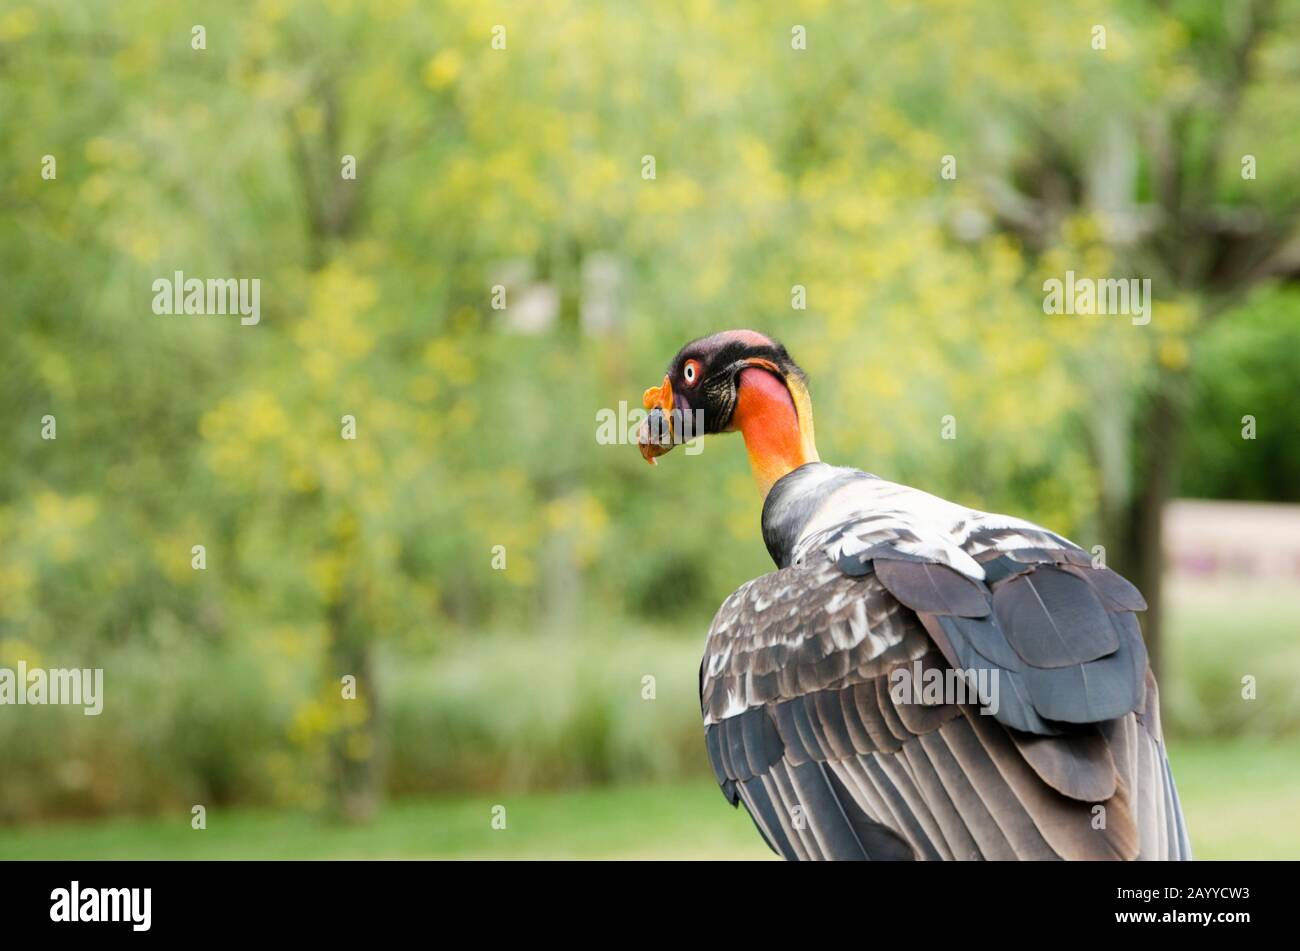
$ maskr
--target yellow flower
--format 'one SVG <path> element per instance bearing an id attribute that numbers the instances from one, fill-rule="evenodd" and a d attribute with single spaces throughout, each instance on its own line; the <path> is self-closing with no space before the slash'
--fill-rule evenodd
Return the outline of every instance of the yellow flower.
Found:
<path id="1" fill-rule="evenodd" d="M 24 564 L 13 564 L 6 566 L 0 566 L 0 616 L 16 619 L 26 613 L 30 606 L 29 595 L 34 586 L 34 573 Z M 4 655 L 0 648 L 0 658 Z"/>
<path id="2" fill-rule="evenodd" d="M 425 68 L 423 77 L 426 85 L 435 90 L 446 88 L 455 82 L 463 69 L 463 57 L 459 50 L 452 48 L 448 48 L 441 51 L 428 62 Z"/>
<path id="3" fill-rule="evenodd" d="M 1161 365 L 1172 370 L 1181 370 L 1188 364 L 1188 348 L 1186 342 L 1180 338 L 1167 338 L 1160 343 L 1158 351 L 1158 358 Z"/>
<path id="4" fill-rule="evenodd" d="M 319 108 L 308 106 L 300 106 L 293 112 L 293 120 L 296 127 L 300 132 L 306 135 L 313 135 L 319 132 L 323 124 L 323 114 Z"/>
<path id="5" fill-rule="evenodd" d="M 20 7 L 9 12 L 0 22 L 0 42 L 7 41 L 19 40 L 33 32 L 37 24 L 36 14 L 30 9 L 25 7 Z"/>
<path id="6" fill-rule="evenodd" d="M 425 363 L 453 384 L 462 385 L 473 381 L 475 374 L 474 364 L 464 353 L 456 341 L 446 338 L 438 338 L 431 342 L 425 349 L 424 357 Z"/>
<path id="7" fill-rule="evenodd" d="M 0 662 L 9 667 L 15 667 L 19 661 L 25 661 L 29 667 L 41 667 L 44 663 L 41 655 L 35 647 L 25 642 L 11 638 L 0 641 Z"/>
<path id="8" fill-rule="evenodd" d="M 98 206 L 107 201 L 114 191 L 104 175 L 92 174 L 86 178 L 80 189 L 81 197 L 88 206 Z"/>
<path id="9" fill-rule="evenodd" d="M 154 235 L 144 232 L 137 232 L 126 239 L 127 248 L 132 257 L 141 262 L 150 263 L 156 259 L 160 250 L 159 242 Z"/>
<path id="10" fill-rule="evenodd" d="M 107 164 L 112 158 L 115 152 L 115 147 L 112 141 L 99 135 L 86 141 L 84 150 L 87 161 L 92 164 Z"/>

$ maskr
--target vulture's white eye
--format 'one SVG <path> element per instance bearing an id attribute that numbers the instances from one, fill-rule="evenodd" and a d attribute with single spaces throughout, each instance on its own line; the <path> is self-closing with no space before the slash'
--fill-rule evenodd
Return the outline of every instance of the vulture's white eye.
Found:
<path id="1" fill-rule="evenodd" d="M 683 373 L 685 382 L 689 385 L 693 385 L 696 381 L 698 376 L 698 364 L 693 360 L 688 360 L 684 367 Z"/>

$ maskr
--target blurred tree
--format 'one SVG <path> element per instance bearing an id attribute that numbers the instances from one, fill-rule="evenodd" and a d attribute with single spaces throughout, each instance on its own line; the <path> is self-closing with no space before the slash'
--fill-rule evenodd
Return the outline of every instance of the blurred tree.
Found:
<path id="1" fill-rule="evenodd" d="M 1116 269 L 1152 279 L 1155 293 L 1176 306 L 1156 305 L 1152 370 L 1136 389 L 1131 408 L 1109 380 L 1089 422 L 1101 482 L 1100 511 L 1113 567 L 1130 577 L 1146 595 L 1150 607 L 1143 620 L 1154 667 L 1160 669 L 1163 556 L 1161 529 L 1162 510 L 1178 482 L 1177 466 L 1187 416 L 1189 357 L 1198 336 L 1263 286 L 1300 280 L 1300 145 L 1284 128 L 1295 125 L 1277 107 L 1296 90 L 1295 56 L 1300 46 L 1293 3 L 1282 12 L 1272 0 L 1254 0 L 1231 5 L 1184 2 L 1121 5 L 1116 11 L 1126 19 L 1099 16 L 1115 39 L 1132 23 L 1144 52 L 1170 51 L 1156 96 L 1131 99 L 1121 108 L 1062 109 L 1050 100 L 1025 110 L 1024 138 L 1002 177 L 987 183 L 998 226 L 1041 253 L 1061 243 L 1063 227 L 1082 216 L 1098 222 L 1097 243 L 1109 250 Z"/>
<path id="2" fill-rule="evenodd" d="M 619 643 L 648 621 L 695 641 L 725 594 L 770 566 L 758 537 L 759 506 L 738 441 L 718 440 L 651 473 L 631 446 L 597 442 L 597 412 L 636 401 L 685 338 L 747 324 L 781 337 L 810 373 L 823 455 L 981 507 L 1018 512 L 1142 565 L 1167 468 L 1144 434 L 1178 432 L 1189 359 L 1203 399 L 1196 414 L 1259 415 L 1279 472 L 1296 471 L 1300 442 L 1276 436 L 1294 393 L 1283 321 L 1296 319 L 1295 288 L 1245 302 L 1254 323 L 1237 325 L 1241 295 L 1288 272 L 1284 212 L 1295 205 L 1294 0 L 1267 7 L 1101 2 L 1087 14 L 1031 0 L 998 5 L 869 3 L 591 5 L 569 0 L 497 12 L 473 1 L 264 0 L 230 7 L 159 2 L 122 5 L 108 21 L 95 0 L 49 0 L 0 10 L 0 272 L 6 341 L 0 352 L 0 414 L 8 450 L 0 474 L 0 656 L 102 661 L 128 682 L 117 741 L 50 719 L 0 735 L 7 773 L 0 810 L 174 808 L 177 802 L 273 798 L 362 816 L 373 808 L 383 763 L 383 659 L 400 667 L 456 637 L 596 636 Z M 1158 300 L 1151 328 L 1043 317 L 1040 283 L 1065 271 L 1153 276 Z M 262 323 L 152 314 L 150 282 L 174 272 L 262 279 Z M 1194 434 L 1196 458 L 1215 458 L 1214 492 L 1235 484 L 1266 497 L 1277 483 L 1254 480 L 1261 452 L 1236 450 L 1232 427 Z M 49 791 L 54 755 L 78 762 L 62 798 Z M 520 686 L 550 697 L 569 689 L 551 673 Z M 1109 49 L 1088 43 L 1095 22 L 1109 25 Z M 1241 179 L 1236 160 L 1256 155 L 1258 178 Z M 190 568 L 192 545 L 207 546 L 207 569 Z M 342 676 L 358 677 L 357 701 L 342 699 Z M 807 48 L 791 47 L 791 20 L 806 28 Z M 206 25 L 206 49 L 190 46 L 194 23 Z M 44 416 L 57 417 L 57 440 L 41 438 Z M 429 732 L 430 761 L 448 741 Z"/>
<path id="3" fill-rule="evenodd" d="M 1300 503 L 1300 417 L 1283 409 L 1291 403 L 1300 379 L 1300 296 L 1277 290 L 1256 295 L 1233 319 L 1215 321 L 1198 339 L 1190 371 L 1190 403 L 1182 456 L 1179 464 L 1180 496 Z M 1249 443 L 1249 465 L 1242 464 L 1242 433 L 1253 420 L 1253 438 Z"/>

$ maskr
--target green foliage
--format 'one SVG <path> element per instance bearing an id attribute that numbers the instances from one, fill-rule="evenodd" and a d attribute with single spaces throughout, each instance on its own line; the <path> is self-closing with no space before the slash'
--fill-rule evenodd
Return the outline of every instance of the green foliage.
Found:
<path id="1" fill-rule="evenodd" d="M 1265 293 L 1231 318 L 1211 327 L 1198 345 L 1192 409 L 1183 452 L 1182 493 L 1190 497 L 1300 502 L 1300 419 L 1293 409 L 1300 382 L 1300 301 L 1295 294 Z M 1246 415 L 1254 418 L 1253 439 L 1243 440 Z"/>
<path id="2" fill-rule="evenodd" d="M 384 694 L 380 759 L 386 766 L 386 791 L 397 799 L 451 789 L 512 800 L 526 790 L 589 784 L 670 784 L 709 778 L 698 712 L 697 676 L 701 639 L 605 617 L 580 633 L 550 634 L 502 630 L 461 637 L 432 655 L 389 646 L 380 657 Z M 31 708 L 28 716 L 0 718 L 0 744 L 11 765 L 0 791 L 0 818 L 9 820 L 109 812 L 161 813 L 185 824 L 193 802 L 215 810 L 263 805 L 311 811 L 322 806 L 320 737 L 330 730 L 333 706 L 315 688 L 314 669 L 289 658 L 310 657 L 311 637 L 286 626 L 260 642 L 235 649 L 165 641 L 147 648 L 130 647 L 104 658 L 110 700 L 99 718 L 84 717 L 76 708 Z M 1178 593 L 1161 700 L 1164 726 L 1174 748 L 1207 738 L 1251 737 L 1293 743 L 1300 730 L 1300 656 L 1293 637 L 1300 596 L 1282 589 L 1248 589 L 1250 607 L 1243 609 L 1231 589 L 1214 586 Z M 1242 702 L 1240 677 L 1248 673 L 1258 678 L 1258 700 Z M 646 698 L 645 677 L 653 676 L 653 699 Z"/>

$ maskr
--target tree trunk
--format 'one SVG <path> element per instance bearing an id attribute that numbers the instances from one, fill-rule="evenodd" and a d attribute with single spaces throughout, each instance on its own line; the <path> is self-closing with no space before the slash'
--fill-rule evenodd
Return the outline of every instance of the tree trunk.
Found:
<path id="1" fill-rule="evenodd" d="M 1184 416 L 1183 373 L 1163 373 L 1148 404 L 1136 435 L 1140 441 L 1141 453 L 1128 506 L 1120 509 L 1126 516 L 1121 525 L 1111 526 L 1112 537 L 1116 544 L 1112 566 L 1140 589 L 1148 604 L 1148 610 L 1140 617 L 1153 671 L 1160 677 L 1164 660 L 1162 591 L 1165 571 L 1162 523 L 1164 509 L 1176 487 L 1178 455 Z"/>
<path id="2" fill-rule="evenodd" d="M 373 818 L 379 808 L 381 766 L 378 729 L 379 691 L 372 639 L 355 604 L 352 592 L 345 588 L 340 600 L 329 608 L 329 644 L 326 662 L 331 684 L 328 689 L 340 691 L 341 723 L 329 738 L 329 811 L 334 818 L 346 822 L 365 822 Z M 347 675 L 355 678 L 355 699 L 348 699 L 344 692 L 344 679 Z"/>

